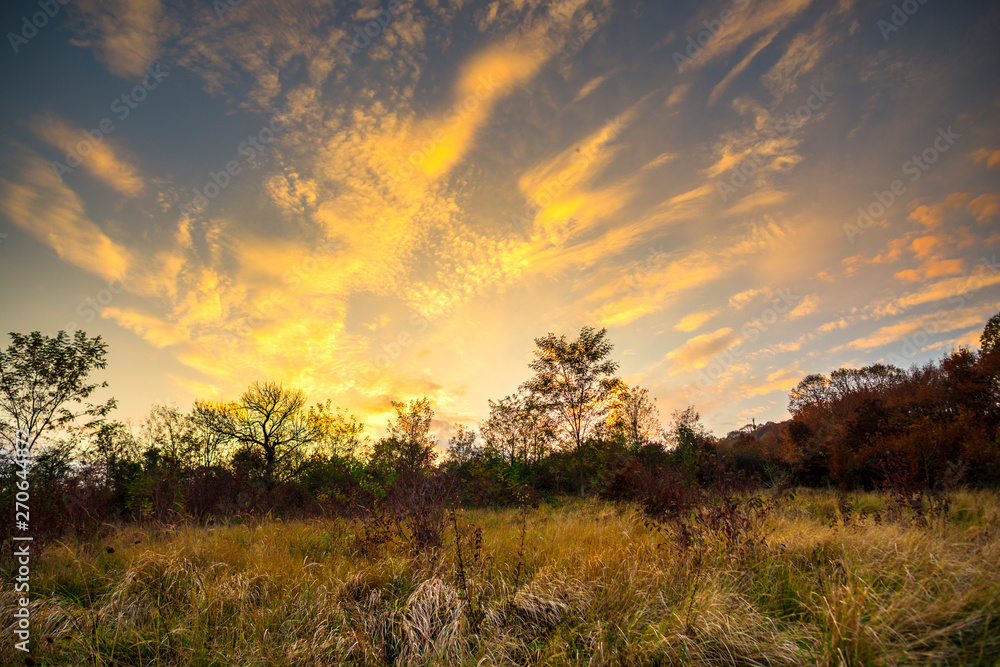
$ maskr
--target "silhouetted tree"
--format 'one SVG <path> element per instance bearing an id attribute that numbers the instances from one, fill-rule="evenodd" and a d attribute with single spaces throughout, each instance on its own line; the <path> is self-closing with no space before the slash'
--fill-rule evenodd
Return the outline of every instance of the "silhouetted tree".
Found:
<path id="1" fill-rule="evenodd" d="M 682 410 L 674 411 L 672 415 L 672 425 L 667 434 L 668 441 L 678 452 L 690 452 L 696 447 L 699 441 L 707 437 L 707 433 L 700 421 L 700 415 L 692 405 Z"/>
<path id="2" fill-rule="evenodd" d="M 998 349 L 1000 345 L 1000 312 L 997 312 L 986 324 L 980 338 L 981 351 L 985 353 Z"/>
<path id="3" fill-rule="evenodd" d="M 474 458 L 480 449 L 476 446 L 476 432 L 463 425 L 458 425 L 455 434 L 449 439 L 448 446 L 448 460 L 460 465 Z"/>
<path id="4" fill-rule="evenodd" d="M 606 338 L 606 328 L 598 331 L 591 327 L 583 327 L 578 338 L 569 342 L 564 335 L 558 337 L 551 333 L 544 337 L 535 339 L 536 349 L 530 366 L 536 375 L 523 385 L 549 414 L 564 438 L 575 450 L 579 450 L 596 425 L 603 422 L 609 410 L 608 399 L 617 382 L 614 374 L 619 366 L 609 356 L 613 346 Z"/>
<path id="5" fill-rule="evenodd" d="M 84 331 L 77 331 L 71 340 L 63 330 L 54 337 L 45 336 L 36 331 L 26 335 L 10 332 L 12 342 L 5 351 L 0 351 L 0 433 L 9 446 L 13 449 L 17 431 L 27 431 L 28 450 L 32 450 L 42 435 L 57 429 L 68 429 L 80 418 L 88 419 L 81 428 L 94 428 L 117 406 L 114 397 L 99 405 L 85 402 L 96 389 L 106 387 L 108 382 L 89 382 L 91 372 L 105 368 L 107 346 L 100 337 L 88 338 Z"/>
<path id="6" fill-rule="evenodd" d="M 811 374 L 803 378 L 790 393 L 789 398 L 788 410 L 793 416 L 797 415 L 810 408 L 826 409 L 832 398 L 829 378 L 821 374 Z"/>
<path id="7" fill-rule="evenodd" d="M 306 399 L 303 391 L 286 389 L 274 382 L 254 382 L 237 401 L 217 404 L 198 402 L 195 408 L 198 418 L 214 432 L 243 448 L 250 456 L 259 455 L 262 460 L 262 476 L 268 491 L 301 471 L 307 446 L 316 442 L 321 433 L 309 419 L 305 409 Z"/>
<path id="8" fill-rule="evenodd" d="M 139 430 L 139 443 L 145 449 L 156 449 L 162 457 L 169 459 L 184 467 L 190 467 L 198 464 L 200 444 L 195 423 L 189 416 L 183 413 L 174 405 L 159 404 L 153 406 Z"/>

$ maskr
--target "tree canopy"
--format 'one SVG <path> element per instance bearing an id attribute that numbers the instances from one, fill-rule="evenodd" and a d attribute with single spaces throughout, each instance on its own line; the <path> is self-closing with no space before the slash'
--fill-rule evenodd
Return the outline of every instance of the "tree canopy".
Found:
<path id="1" fill-rule="evenodd" d="M 108 383 L 90 381 L 91 374 L 106 367 L 107 346 L 99 336 L 89 339 L 84 331 L 76 331 L 71 339 L 64 330 L 54 337 L 46 336 L 37 331 L 26 335 L 10 332 L 11 343 L 5 351 L 0 351 L 0 428 L 7 443 L 13 447 L 17 431 L 26 431 L 29 452 L 44 434 L 68 428 L 82 418 L 87 420 L 79 426 L 86 428 L 96 427 L 117 404 L 113 397 L 98 405 L 86 402 L 97 389 L 106 387 Z"/>
<path id="2" fill-rule="evenodd" d="M 578 338 L 571 341 L 551 333 L 544 337 L 535 339 L 534 360 L 528 365 L 536 373 L 523 386 L 551 416 L 558 430 L 568 445 L 577 450 L 597 425 L 603 421 L 609 410 L 608 399 L 616 384 L 615 373 L 619 365 L 609 357 L 613 346 L 607 338 L 607 329 L 596 330 L 592 327 L 583 327 Z"/>

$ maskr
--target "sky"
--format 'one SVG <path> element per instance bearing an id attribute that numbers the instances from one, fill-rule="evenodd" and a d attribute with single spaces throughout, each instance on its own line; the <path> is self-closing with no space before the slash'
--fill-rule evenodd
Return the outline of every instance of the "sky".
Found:
<path id="1" fill-rule="evenodd" d="M 109 343 L 106 378 L 122 419 L 139 420 L 154 403 L 233 399 L 255 380 L 276 380 L 353 411 L 377 433 L 395 400 L 430 397 L 441 429 L 485 419 L 489 404 L 529 378 L 534 339 L 551 332 L 573 338 L 584 325 L 607 329 L 624 380 L 649 389 L 666 424 L 672 412 L 693 404 L 715 433 L 787 417 L 787 393 L 804 375 L 875 363 L 923 364 L 961 346 L 976 348 L 984 323 L 1000 309 L 1000 2 L 757 0 L 666 2 L 661 0 L 319 1 L 11 0 L 0 19 L 0 282 L 0 332 L 82 330 Z"/>

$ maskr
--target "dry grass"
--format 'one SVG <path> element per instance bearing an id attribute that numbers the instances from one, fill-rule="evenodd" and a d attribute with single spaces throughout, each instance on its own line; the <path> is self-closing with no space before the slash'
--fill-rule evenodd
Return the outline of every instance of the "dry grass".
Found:
<path id="1" fill-rule="evenodd" d="M 123 528 L 103 543 L 67 542 L 51 547 L 33 567 L 32 633 L 37 665 L 329 665 L 333 664 L 606 665 L 701 664 L 719 665 L 998 664 L 1000 655 L 1000 503 L 995 492 L 957 492 L 949 517 L 925 527 L 842 518 L 834 494 L 805 490 L 770 516 L 767 545 L 738 562 L 717 550 L 698 559 L 676 547 L 669 531 L 650 529 L 634 509 L 589 501 L 542 507 L 527 513 L 524 556 L 519 555 L 522 525 L 518 511 L 460 511 L 460 532 L 473 525 L 482 528 L 481 550 L 463 534 L 463 568 L 460 577 L 452 528 L 443 548 L 417 555 L 393 547 L 376 559 L 365 559 L 349 521 L 307 522 L 166 529 Z M 12 629 L 4 627 L 0 651 L 12 665 L 24 662 L 13 650 Z M 884 509 L 884 499 L 863 493 L 854 497 L 855 508 Z M 14 596 L 5 586 L 1 605 L 12 609 Z"/>

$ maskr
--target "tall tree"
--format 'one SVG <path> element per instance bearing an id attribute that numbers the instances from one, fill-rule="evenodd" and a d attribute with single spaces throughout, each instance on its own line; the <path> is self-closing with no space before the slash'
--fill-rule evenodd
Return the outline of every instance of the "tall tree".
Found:
<path id="1" fill-rule="evenodd" d="M 197 402 L 195 409 L 198 420 L 217 434 L 235 443 L 251 453 L 256 452 L 263 456 L 264 466 L 262 473 L 265 485 L 269 489 L 301 472 L 305 460 L 306 448 L 318 440 L 319 432 L 305 410 L 306 398 L 301 390 L 285 389 L 282 385 L 272 382 L 255 382 L 236 401 L 216 404 Z"/>
<path id="2" fill-rule="evenodd" d="M 794 417 L 808 409 L 824 409 L 828 407 L 833 398 L 833 393 L 830 386 L 830 380 L 824 374 L 810 374 L 801 380 L 790 393 L 788 410 Z"/>
<path id="3" fill-rule="evenodd" d="M 0 351 L 0 428 L 3 438 L 10 447 L 14 446 L 17 431 L 26 431 L 29 452 L 44 434 L 70 428 L 80 419 L 84 419 L 83 429 L 94 429 L 114 408 L 117 402 L 111 397 L 105 403 L 92 404 L 87 401 L 96 389 L 107 387 L 107 382 L 91 382 L 90 373 L 106 368 L 107 345 L 99 337 L 88 338 L 84 331 L 76 331 L 71 340 L 64 330 L 53 337 L 45 336 L 36 331 L 26 335 L 10 332 L 12 342 L 5 351 Z"/>
<path id="4" fill-rule="evenodd" d="M 689 406 L 683 410 L 677 410 L 672 413 L 673 424 L 666 436 L 677 451 L 690 452 L 695 448 L 699 441 L 702 441 L 709 435 L 700 421 L 700 415 L 693 406 Z"/>
<path id="5" fill-rule="evenodd" d="M 531 393 L 552 417 L 561 434 L 568 444 L 578 450 L 594 428 L 604 420 L 609 408 L 607 400 L 616 383 L 615 373 L 619 365 L 609 358 L 613 346 L 607 339 L 606 328 L 598 331 L 591 327 L 583 327 L 578 338 L 569 342 L 564 335 L 558 337 L 551 333 L 544 337 L 535 339 L 536 349 L 530 366 L 536 375 L 522 386 Z"/>

